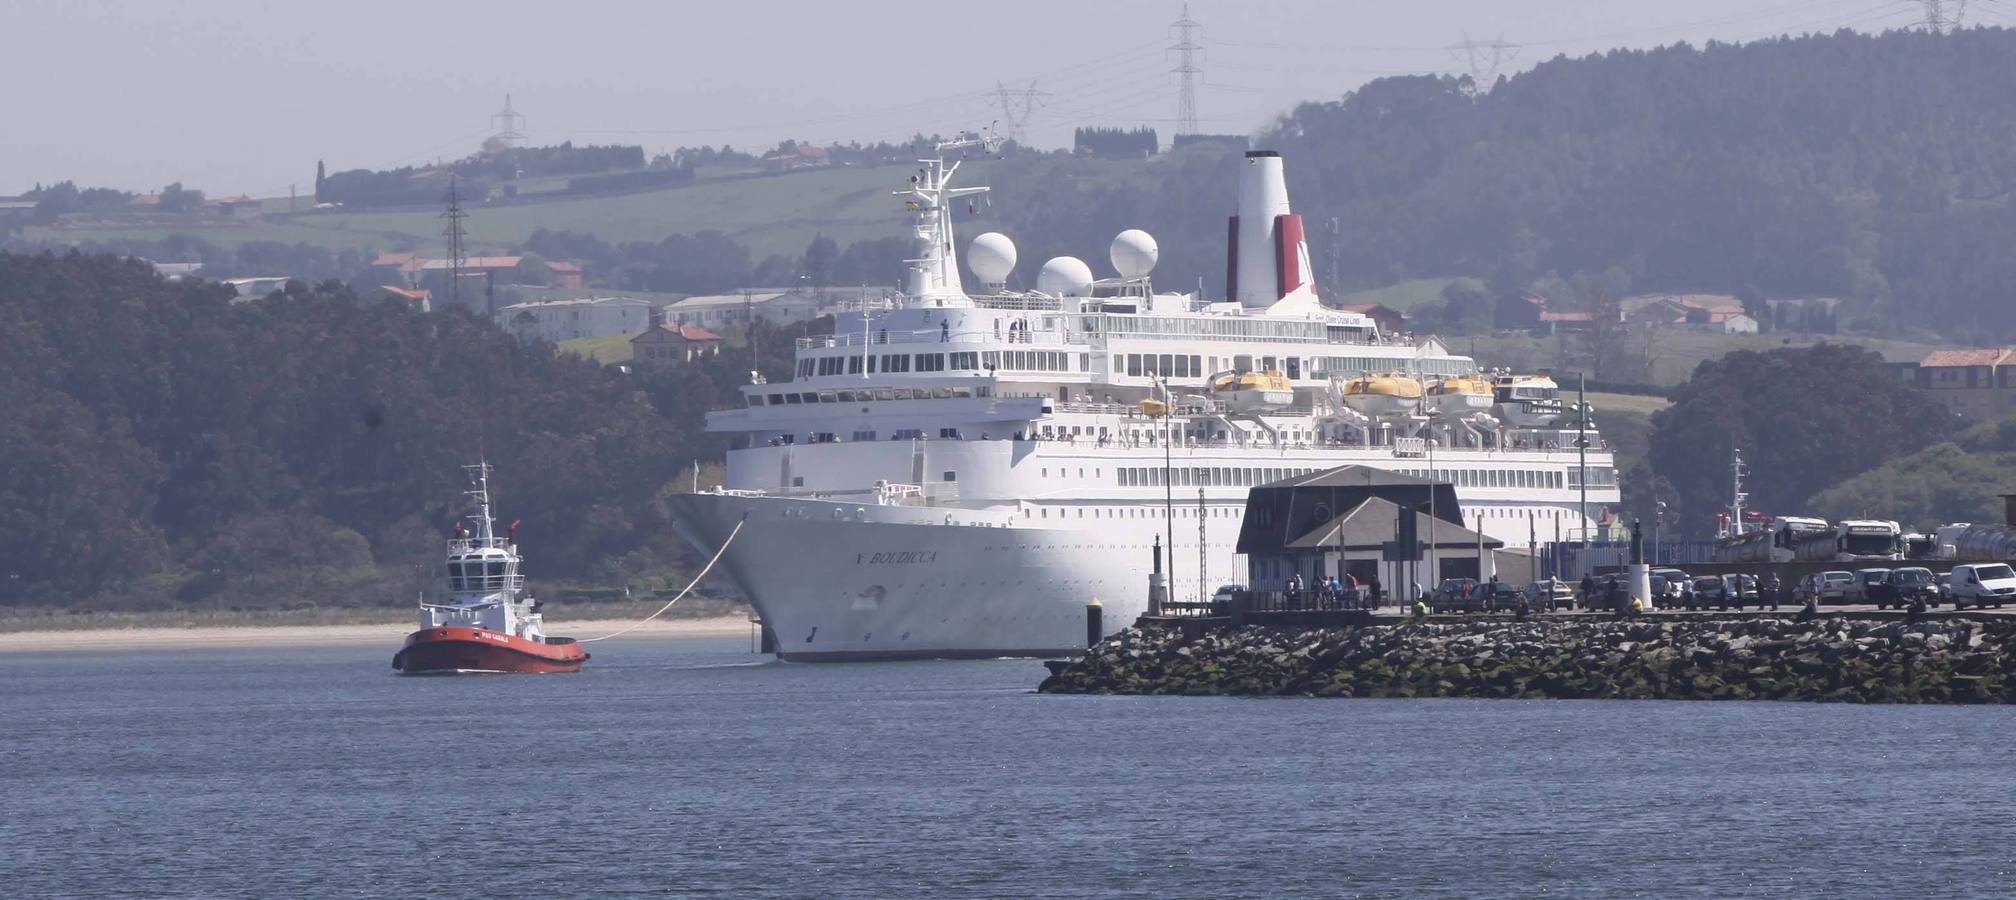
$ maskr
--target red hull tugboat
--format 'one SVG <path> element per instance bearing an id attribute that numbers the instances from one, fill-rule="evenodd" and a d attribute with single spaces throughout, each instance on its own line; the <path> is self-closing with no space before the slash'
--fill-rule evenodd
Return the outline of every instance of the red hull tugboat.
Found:
<path id="1" fill-rule="evenodd" d="M 420 602 L 420 630 L 410 634 L 391 664 L 399 674 L 522 673 L 576 672 L 589 657 L 574 639 L 544 635 L 539 604 L 525 592 L 515 540 L 516 522 L 502 539 L 495 537 L 487 479 L 489 468 L 486 463 L 468 467 L 474 484 L 468 494 L 477 509 L 467 517 L 474 526 L 473 533 L 458 522 L 448 546 L 447 603 Z"/>

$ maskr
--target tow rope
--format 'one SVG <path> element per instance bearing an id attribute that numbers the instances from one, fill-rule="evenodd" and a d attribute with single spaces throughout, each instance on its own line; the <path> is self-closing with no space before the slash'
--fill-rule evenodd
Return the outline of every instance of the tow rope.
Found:
<path id="1" fill-rule="evenodd" d="M 658 610 L 650 615 L 618 631 L 597 637 L 581 639 L 576 643 L 586 643 L 609 639 L 625 634 L 648 623 L 670 609 L 704 579 L 732 543 L 749 516 L 746 512 L 731 531 L 727 538 L 714 555 L 686 587 Z"/>

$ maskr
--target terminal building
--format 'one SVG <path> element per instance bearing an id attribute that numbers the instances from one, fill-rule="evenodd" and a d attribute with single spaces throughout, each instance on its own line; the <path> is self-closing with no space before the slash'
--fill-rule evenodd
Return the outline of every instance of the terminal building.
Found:
<path id="1" fill-rule="evenodd" d="M 1248 588 L 1257 591 L 1282 591 L 1291 575 L 1300 574 L 1305 583 L 1349 575 L 1363 585 L 1376 581 L 1387 593 L 1396 595 L 1412 576 L 1428 589 L 1446 578 L 1498 575 L 1509 580 L 1529 581 L 1530 557 L 1522 555 L 1504 572 L 1496 555 L 1504 543 L 1466 527 L 1454 485 L 1391 471 L 1353 465 L 1261 485 L 1250 489 L 1237 549 L 1248 561 Z M 1419 563 L 1395 559 L 1402 516 L 1412 515 L 1421 555 Z"/>

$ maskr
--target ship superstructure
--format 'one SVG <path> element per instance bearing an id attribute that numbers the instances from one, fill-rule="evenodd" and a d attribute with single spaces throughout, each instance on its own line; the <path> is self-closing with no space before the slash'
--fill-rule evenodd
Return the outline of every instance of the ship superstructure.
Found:
<path id="1" fill-rule="evenodd" d="M 1353 463 L 1453 481 L 1469 525 L 1512 546 L 1589 534 L 1596 508 L 1619 501 L 1613 461 L 1587 417 L 1548 377 L 1485 370 L 1431 336 L 1384 334 L 1369 317 L 1318 304 L 1300 219 L 1289 208 L 1281 157 L 1267 150 L 1241 160 L 1239 205 L 1228 226 L 1228 300 L 1155 289 L 1150 277 L 1160 252 L 1150 234 L 1128 229 L 1111 242 L 1108 278 L 1071 256 L 1045 261 L 1027 291 L 1008 288 L 1017 253 L 1006 235 L 982 234 L 968 246 L 967 264 L 981 285 L 969 293 L 959 278 L 949 201 L 987 189 L 952 187 L 946 152 L 990 148 L 986 138 L 943 143 L 899 195 L 911 213 L 918 247 L 902 294 L 840 312 L 833 335 L 800 340 L 792 381 L 745 385 L 743 407 L 709 414 L 708 429 L 732 434 L 725 489 L 672 499 L 686 537 L 710 555 L 746 515 L 746 527 L 722 561 L 776 635 L 782 656 L 803 659 L 1052 654 L 1083 644 L 1085 602 L 1098 596 L 1114 629 L 1144 610 L 1152 544 L 1169 541 L 1170 597 L 1195 600 L 1249 575 L 1234 549 L 1248 488 Z M 1255 573 L 1256 589 L 1287 579 L 1286 571 Z"/>

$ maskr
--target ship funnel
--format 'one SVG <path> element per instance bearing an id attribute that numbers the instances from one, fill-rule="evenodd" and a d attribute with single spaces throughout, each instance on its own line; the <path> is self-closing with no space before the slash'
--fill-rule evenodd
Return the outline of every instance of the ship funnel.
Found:
<path id="1" fill-rule="evenodd" d="M 1281 157 L 1275 150 L 1248 151 L 1240 173 L 1237 213 L 1230 221 L 1228 232 L 1228 297 L 1251 309 L 1267 309 L 1288 298 L 1313 304 L 1315 297 L 1308 247 L 1300 215 L 1291 213 Z"/>

